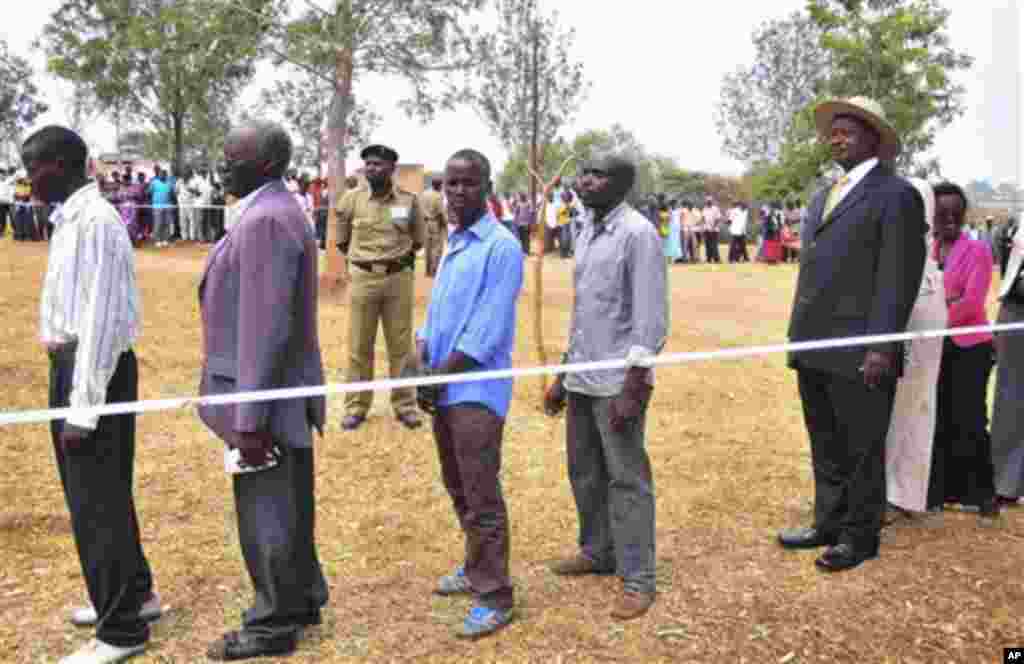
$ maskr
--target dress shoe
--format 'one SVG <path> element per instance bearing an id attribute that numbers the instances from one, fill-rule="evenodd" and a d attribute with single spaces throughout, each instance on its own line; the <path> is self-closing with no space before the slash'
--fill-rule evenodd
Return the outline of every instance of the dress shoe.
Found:
<path id="1" fill-rule="evenodd" d="M 353 431 L 359 428 L 366 420 L 366 415 L 348 415 L 343 418 L 342 425 L 343 430 L 348 431 Z"/>
<path id="2" fill-rule="evenodd" d="M 630 620 L 641 616 L 647 612 L 654 602 L 655 596 L 653 592 L 649 593 L 645 593 L 629 591 L 624 591 L 617 602 L 611 613 L 612 618 L 619 620 Z"/>
<path id="3" fill-rule="evenodd" d="M 59 664 L 113 664 L 124 661 L 144 651 L 145 645 L 121 647 L 106 643 L 94 638 L 73 654 L 61 659 Z"/>
<path id="4" fill-rule="evenodd" d="M 251 658 L 287 654 L 293 652 L 296 648 L 296 634 L 288 634 L 277 636 L 270 636 L 256 635 L 242 631 L 233 631 L 227 633 L 209 647 L 207 651 L 207 658 L 216 661 L 233 661 Z"/>
<path id="5" fill-rule="evenodd" d="M 986 499 L 978 503 L 979 517 L 990 519 L 998 518 L 1000 514 L 1000 502 L 994 497 L 992 498 Z"/>
<path id="6" fill-rule="evenodd" d="M 830 547 L 815 561 L 815 565 L 824 571 L 837 572 L 855 568 L 867 560 L 877 557 L 877 546 L 870 549 L 859 550 L 847 543 L 841 543 Z"/>
<path id="7" fill-rule="evenodd" d="M 778 537 L 779 542 L 784 548 L 791 549 L 805 549 L 816 548 L 836 544 L 836 538 L 824 533 L 816 528 L 811 527 L 807 528 L 796 528 L 786 529 L 779 532 Z"/>
<path id="8" fill-rule="evenodd" d="M 95 625 L 98 619 L 95 608 L 91 604 L 86 606 L 76 608 L 72 610 L 69 618 L 71 623 L 78 627 L 90 627 Z M 163 611 L 159 597 L 154 593 L 144 602 L 140 609 L 139 616 L 142 620 L 149 622 L 159 619 L 162 615 Z"/>
<path id="9" fill-rule="evenodd" d="M 415 413 L 409 412 L 396 413 L 396 418 L 402 425 L 411 430 L 419 428 L 422 424 L 421 420 Z"/>
<path id="10" fill-rule="evenodd" d="M 581 554 L 578 554 L 574 557 L 557 561 L 551 564 L 549 568 L 554 574 L 564 576 L 597 575 L 608 575 L 614 573 L 614 568 L 604 567 L 600 566 L 589 558 Z"/>

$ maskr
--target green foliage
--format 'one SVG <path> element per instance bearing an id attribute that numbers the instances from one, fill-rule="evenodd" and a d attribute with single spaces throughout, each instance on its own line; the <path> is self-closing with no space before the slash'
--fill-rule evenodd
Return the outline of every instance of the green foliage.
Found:
<path id="1" fill-rule="evenodd" d="M 631 131 L 617 123 L 606 130 L 588 130 L 579 134 L 570 143 L 559 137 L 543 147 L 541 173 L 546 181 L 553 177 L 555 169 L 571 154 L 575 156 L 577 170 L 588 161 L 605 154 L 616 154 L 631 159 L 637 166 L 637 181 L 631 196 L 634 201 L 644 200 L 652 194 L 664 193 L 673 198 L 684 197 L 695 200 L 706 192 L 720 194 L 728 200 L 750 199 L 740 179 L 687 170 L 679 166 L 674 158 L 649 152 Z M 497 180 L 498 190 L 503 193 L 526 191 L 529 187 L 527 166 L 529 147 L 521 146 L 512 152 Z"/>
<path id="2" fill-rule="evenodd" d="M 954 82 L 954 75 L 971 67 L 973 58 L 953 49 L 945 29 L 951 12 L 935 0 L 871 0 L 860 2 L 829 0 L 808 0 L 808 13 L 823 32 L 822 44 L 829 52 L 833 64 L 824 92 L 831 97 L 869 96 L 880 102 L 903 140 L 903 151 L 896 164 L 897 169 L 908 174 L 936 173 L 939 167 L 936 161 L 925 161 L 921 158 L 933 147 L 937 133 L 964 112 L 964 87 Z"/>
<path id="3" fill-rule="evenodd" d="M 142 120 L 150 129 L 173 134 L 175 166 L 181 167 L 186 129 L 195 122 L 218 123 L 243 86 L 251 79 L 259 45 L 266 33 L 270 17 L 280 10 L 279 0 L 232 0 L 232 4 L 209 0 L 63 0 L 52 14 L 39 42 L 49 57 L 49 71 L 82 89 L 103 110 Z"/>
<path id="4" fill-rule="evenodd" d="M 719 99 L 715 109 L 716 124 L 726 153 L 744 163 L 773 162 L 778 159 L 789 136 L 792 117 L 809 103 L 821 89 L 830 69 L 830 54 L 819 42 L 822 31 L 806 13 L 796 12 L 786 17 L 764 22 L 752 32 L 751 39 L 755 49 L 754 64 L 737 69 L 723 78 Z"/>
<path id="5" fill-rule="evenodd" d="M 902 174 L 924 177 L 940 173 L 938 160 L 926 158 L 938 133 L 964 112 L 964 87 L 954 82 L 957 74 L 970 68 L 973 59 L 953 49 L 945 30 L 950 14 L 937 0 L 807 0 L 807 14 L 790 17 L 788 25 L 802 22 L 809 28 L 805 40 L 813 42 L 825 60 L 816 77 L 809 77 L 805 97 L 781 95 L 778 102 L 768 102 L 771 111 L 759 115 L 756 110 L 743 110 L 744 98 L 755 106 L 764 106 L 764 91 L 781 91 L 789 77 L 777 55 L 797 52 L 785 31 L 754 33 L 772 48 L 758 51 L 757 59 L 746 78 L 734 75 L 725 79 L 718 113 L 725 150 L 750 165 L 756 199 L 780 199 L 790 195 L 804 195 L 826 174 L 831 156 L 818 143 L 811 109 L 824 99 L 864 96 L 878 100 L 902 139 L 903 151 L 894 165 Z M 773 121 L 786 108 L 789 119 L 781 130 Z M 788 24 L 784 22 L 769 22 L 766 26 Z M 764 81 L 774 81 L 776 86 L 765 86 Z"/>
<path id="6" fill-rule="evenodd" d="M 318 170 L 320 166 L 320 148 L 324 121 L 331 109 L 334 87 L 318 77 L 297 68 L 293 78 L 276 81 L 272 86 L 261 91 L 261 110 L 276 112 L 290 129 L 294 144 L 293 162 L 296 167 Z M 347 122 L 348 140 L 342 149 L 347 156 L 353 145 L 365 144 L 374 130 L 380 124 L 380 116 L 365 104 L 353 103 Z"/>
<path id="7" fill-rule="evenodd" d="M 0 109 L 4 109 L 0 116 L 0 144 L 17 143 L 37 117 L 48 110 L 47 104 L 42 101 L 40 93 L 33 81 L 33 73 L 29 62 L 23 58 L 9 52 L 6 40 L 0 39 Z"/>
<path id="8" fill-rule="evenodd" d="M 557 12 L 547 15 L 540 15 L 537 0 L 495 0 L 499 28 L 479 45 L 475 90 L 471 98 L 481 117 L 504 146 L 511 151 L 536 149 L 535 170 L 558 168 L 563 159 L 549 159 L 549 146 L 562 128 L 573 118 L 589 89 L 583 73 L 583 63 L 571 61 L 570 53 L 575 36 L 574 30 L 561 28 Z"/>
<path id="9" fill-rule="evenodd" d="M 313 127 L 316 113 L 325 113 L 329 138 L 327 158 L 332 174 L 343 175 L 345 157 L 353 145 L 363 141 L 377 124 L 377 117 L 370 107 L 358 103 L 356 82 L 369 74 L 401 78 L 408 86 L 408 93 L 397 103 L 409 116 L 424 122 L 466 98 L 466 90 L 455 83 L 452 74 L 473 67 L 478 41 L 477 31 L 468 25 L 466 19 L 482 7 L 484 0 L 336 0 L 327 11 L 311 1 L 297 18 L 278 25 L 269 49 L 276 64 L 289 63 L 307 75 L 308 92 L 323 96 L 312 112 L 302 112 L 272 89 L 264 96 L 305 138 Z"/>

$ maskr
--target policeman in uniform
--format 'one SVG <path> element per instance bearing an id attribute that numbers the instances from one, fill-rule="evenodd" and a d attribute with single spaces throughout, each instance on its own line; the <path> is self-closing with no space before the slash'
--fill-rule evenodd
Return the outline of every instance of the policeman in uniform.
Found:
<path id="1" fill-rule="evenodd" d="M 340 199 L 337 210 L 338 248 L 348 258 L 350 277 L 350 321 L 348 382 L 372 380 L 374 373 L 374 354 L 378 323 L 382 323 L 387 347 L 391 378 L 399 377 L 412 359 L 412 314 L 414 298 L 414 272 L 415 252 L 423 246 L 425 230 L 416 195 L 398 187 L 392 180 L 398 159 L 397 151 L 380 144 L 367 146 L 360 155 L 364 162 L 364 175 L 370 187 L 348 191 Z M 372 403 L 373 392 L 346 393 L 343 429 L 347 431 L 358 429 L 363 423 Z M 421 425 L 413 389 L 399 389 L 392 392 L 392 403 L 396 417 L 407 428 L 413 429 Z"/>
<path id="2" fill-rule="evenodd" d="M 436 274 L 446 241 L 447 233 L 447 215 L 442 194 L 443 178 L 435 176 L 431 182 L 432 189 L 424 193 L 420 196 L 421 211 L 426 225 L 427 241 L 425 252 L 426 275 L 432 277 Z"/>

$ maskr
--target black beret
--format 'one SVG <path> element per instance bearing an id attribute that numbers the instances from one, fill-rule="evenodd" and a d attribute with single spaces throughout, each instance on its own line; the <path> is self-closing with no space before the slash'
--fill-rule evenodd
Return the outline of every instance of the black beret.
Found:
<path id="1" fill-rule="evenodd" d="M 380 144 L 374 144 L 364 148 L 360 153 L 360 157 L 364 160 L 372 156 L 376 156 L 392 162 L 398 163 L 399 155 L 395 150 L 387 146 Z"/>

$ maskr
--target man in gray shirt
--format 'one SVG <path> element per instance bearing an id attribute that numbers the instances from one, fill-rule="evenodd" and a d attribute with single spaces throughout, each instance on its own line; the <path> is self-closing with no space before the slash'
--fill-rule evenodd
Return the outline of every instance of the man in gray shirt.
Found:
<path id="1" fill-rule="evenodd" d="M 625 620 L 643 615 L 655 600 L 655 503 L 651 466 L 645 447 L 646 412 L 653 389 L 653 373 L 643 363 L 663 349 L 668 327 L 667 274 L 661 239 L 653 225 L 624 200 L 635 182 L 636 165 L 620 157 L 607 157 L 585 164 L 576 186 L 588 212 L 584 227 L 576 241 L 575 299 L 567 363 L 625 359 L 629 368 L 562 375 L 545 394 L 545 411 L 554 416 L 568 403 L 567 438 L 569 472 L 580 523 L 579 553 L 551 566 L 556 575 L 617 574 L 624 580 L 624 592 L 612 611 L 612 617 Z"/>

